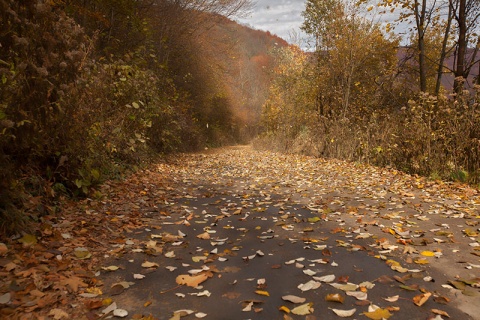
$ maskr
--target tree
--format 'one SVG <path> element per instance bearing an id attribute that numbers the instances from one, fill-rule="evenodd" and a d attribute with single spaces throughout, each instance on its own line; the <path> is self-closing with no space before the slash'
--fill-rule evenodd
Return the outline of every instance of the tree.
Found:
<path id="1" fill-rule="evenodd" d="M 413 22 L 415 26 L 411 29 L 415 32 L 415 39 L 418 52 L 418 59 L 419 89 L 424 92 L 428 91 L 427 81 L 428 75 L 427 56 L 433 57 L 427 51 L 425 44 L 426 39 L 431 37 L 431 33 L 437 32 L 439 26 L 443 26 L 443 40 L 440 46 L 440 54 L 432 61 L 436 64 L 437 78 L 434 91 L 435 95 L 439 94 L 442 75 L 445 67 L 444 62 L 449 53 L 453 52 L 455 57 L 452 72 L 456 78 L 454 88 L 457 93 L 462 90 L 464 81 L 468 76 L 472 67 L 479 61 L 475 60 L 476 54 L 470 55 L 468 51 L 468 45 L 478 47 L 479 39 L 476 32 L 480 15 L 480 8 L 478 0 L 448 0 L 438 1 L 416 0 L 381 0 L 381 6 L 392 9 L 390 11 L 401 10 L 397 22 Z M 449 41 L 455 38 L 453 46 L 448 45 Z"/>

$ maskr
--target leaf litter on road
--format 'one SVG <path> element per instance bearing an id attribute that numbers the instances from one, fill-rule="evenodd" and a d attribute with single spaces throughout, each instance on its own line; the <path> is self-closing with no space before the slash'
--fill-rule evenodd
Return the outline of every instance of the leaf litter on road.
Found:
<path id="1" fill-rule="evenodd" d="M 83 301 L 92 292 L 101 297 L 108 297 L 109 291 L 100 288 L 117 283 L 120 292 L 109 303 L 119 303 L 112 310 L 124 310 L 138 318 L 157 311 L 179 318 L 187 315 L 174 310 L 190 310 L 193 314 L 215 316 L 216 307 L 220 301 L 228 306 L 230 314 L 250 312 L 253 319 L 257 313 L 261 319 L 289 309 L 293 315 L 314 315 L 334 306 L 341 301 L 312 299 L 320 292 L 325 296 L 344 295 L 338 317 L 345 316 L 354 309 L 368 317 L 390 317 L 392 313 L 400 316 L 407 311 L 406 303 L 416 303 L 420 311 L 439 315 L 445 305 L 450 315 L 454 312 L 449 303 L 457 292 L 463 293 L 464 299 L 475 299 L 480 281 L 470 271 L 480 264 L 478 230 L 480 199 L 479 191 L 463 185 L 430 181 L 393 170 L 301 156 L 255 151 L 245 147 L 223 149 L 207 154 L 182 155 L 131 176 L 123 182 L 108 182 L 99 190 L 105 197 L 67 205 L 64 218 L 46 217 L 35 235 L 25 235 L 0 247 L 2 283 L 0 294 L 3 309 L 18 313 L 47 311 L 55 307 L 73 318 L 85 311 L 94 316 L 96 309 L 80 310 L 61 305 L 60 301 Z M 147 290 L 151 296 L 136 304 L 129 298 Z M 373 310 L 362 304 L 367 298 L 384 307 Z M 247 278 L 266 279 L 265 283 L 247 287 Z M 445 268 L 447 277 L 436 276 L 435 267 Z M 264 292 L 261 307 L 252 295 Z M 205 309 L 197 310 L 195 299 L 202 299 Z M 125 288 L 118 283 L 137 281 L 135 286 Z M 306 295 L 300 299 L 284 300 L 283 296 Z M 196 288 L 197 292 L 182 291 L 184 287 Z M 157 303 L 158 299 L 169 301 L 168 305 Z M 382 302 L 394 304 L 388 310 Z M 334 286 L 321 286 L 322 281 Z"/>

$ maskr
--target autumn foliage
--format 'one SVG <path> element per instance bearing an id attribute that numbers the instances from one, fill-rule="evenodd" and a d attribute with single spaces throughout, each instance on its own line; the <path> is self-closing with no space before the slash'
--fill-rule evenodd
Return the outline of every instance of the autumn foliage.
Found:
<path id="1" fill-rule="evenodd" d="M 419 91 L 417 50 L 414 46 L 406 48 L 400 46 L 400 38 L 381 26 L 366 18 L 358 7 L 351 7 L 339 1 L 322 1 L 310 0 L 304 13 L 305 21 L 303 29 L 316 38 L 316 51 L 308 54 L 295 47 L 284 48 L 276 52 L 276 60 L 269 97 L 263 109 L 264 134 L 255 142 L 260 146 L 291 152 L 299 152 L 323 157 L 344 159 L 397 168 L 407 172 L 429 176 L 435 179 L 459 180 L 476 184 L 480 182 L 480 116 L 479 101 L 480 87 L 461 83 L 462 90 L 454 93 L 451 87 L 444 86 L 439 94 L 435 95 L 436 59 L 435 51 L 440 49 L 432 43 L 427 43 L 430 55 L 426 66 L 430 68 L 426 74 L 429 91 Z M 455 79 L 456 86 L 466 79 Z M 453 77 L 446 72 L 442 79 Z"/>
<path id="2" fill-rule="evenodd" d="M 266 73 L 260 66 L 268 64 L 268 49 L 278 39 L 263 32 L 249 30 L 226 18 L 240 12 L 248 3 L 243 0 L 184 4 L 167 1 L 26 1 L 0 0 L 0 44 L 0 230 L 14 230 L 25 222 L 56 211 L 55 201 L 65 196 L 102 196 L 91 188 L 106 178 L 120 177 L 126 169 L 141 165 L 155 155 L 245 141 L 252 136 L 259 120 L 259 113 L 268 89 Z M 247 46 L 238 45 L 240 39 L 252 39 Z M 242 82 L 258 88 L 258 92 L 251 92 Z"/>

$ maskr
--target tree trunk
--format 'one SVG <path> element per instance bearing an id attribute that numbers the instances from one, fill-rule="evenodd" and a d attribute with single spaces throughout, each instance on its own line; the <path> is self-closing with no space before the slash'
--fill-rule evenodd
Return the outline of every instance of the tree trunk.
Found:
<path id="1" fill-rule="evenodd" d="M 418 0 L 415 0 L 415 14 L 418 36 L 418 41 L 417 45 L 419 52 L 419 73 L 420 87 L 420 91 L 425 92 L 427 91 L 426 70 L 425 47 L 424 34 L 425 36 L 425 26 L 426 10 L 427 0 L 422 0 L 422 4 L 419 12 L 419 4 Z"/>
<path id="2" fill-rule="evenodd" d="M 449 3 L 449 7 L 447 19 L 447 24 L 444 35 L 444 39 L 443 39 L 441 51 L 440 58 L 437 71 L 437 77 L 435 89 L 435 96 L 437 96 L 438 97 L 440 89 L 442 76 L 443 76 L 444 62 L 447 54 L 446 49 L 448 41 L 448 38 L 450 34 L 451 24 L 453 17 L 453 5 L 452 0 L 450 0 Z"/>
<path id="3" fill-rule="evenodd" d="M 465 77 L 465 63 L 466 45 L 467 47 L 466 38 L 467 27 L 466 18 L 466 0 L 459 0 L 459 5 L 458 22 L 459 32 L 458 41 L 457 60 L 456 58 L 457 63 L 454 74 L 455 74 L 454 89 L 458 95 L 463 89 L 463 85 L 464 81 L 457 80 L 458 77 Z"/>

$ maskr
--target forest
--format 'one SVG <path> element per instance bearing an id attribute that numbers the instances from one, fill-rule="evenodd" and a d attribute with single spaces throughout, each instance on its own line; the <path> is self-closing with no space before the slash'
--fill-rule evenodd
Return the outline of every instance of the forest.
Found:
<path id="1" fill-rule="evenodd" d="M 385 0 L 375 1 L 307 0 L 302 29 L 315 41 L 314 51 L 306 51 L 272 34 L 238 25 L 233 19 L 253 9 L 249 0 L 138 0 L 86 0 L 82 1 L 60 0 L 0 0 L 0 233 L 10 234 L 27 227 L 30 221 L 40 221 L 42 216 L 58 214 L 59 204 L 66 199 L 81 197 L 102 198 L 96 186 L 108 179 L 118 179 L 165 154 L 250 142 L 256 147 L 390 167 L 435 179 L 454 180 L 478 185 L 480 181 L 480 76 L 478 22 L 480 7 L 478 0 L 446 0 L 433 2 L 424 0 Z M 388 12 L 397 13 L 397 21 L 386 24 L 377 19 Z M 408 25 L 402 40 L 394 28 Z"/>
<path id="2" fill-rule="evenodd" d="M 269 97 L 263 108 L 264 133 L 254 143 L 261 147 L 328 158 L 335 158 L 393 168 L 434 179 L 465 182 L 478 185 L 480 181 L 480 99 L 479 54 L 480 39 L 478 35 L 480 3 L 475 0 L 424 1 L 410 0 L 361 1 L 356 2 L 333 0 L 307 0 L 302 29 L 316 41 L 314 53 L 306 52 L 293 47 L 276 50 L 274 73 Z M 393 12 L 397 20 L 385 23 L 378 18 Z M 403 26 L 403 38 L 394 30 Z"/>
<path id="3" fill-rule="evenodd" d="M 229 19 L 247 12 L 251 4 L 245 0 L 211 1 L 129 0 L 46 1 L 32 0 L 25 1 L 1 0 L 0 5 L 0 229 L 4 235 L 23 228 L 31 221 L 38 221 L 42 215 L 56 214 L 60 200 L 75 197 L 102 197 L 94 187 L 103 181 L 122 177 L 126 172 L 137 169 L 162 154 L 247 142 L 257 133 L 262 105 L 267 97 L 271 47 L 288 45 L 285 41 L 268 33 L 244 27 Z"/>

